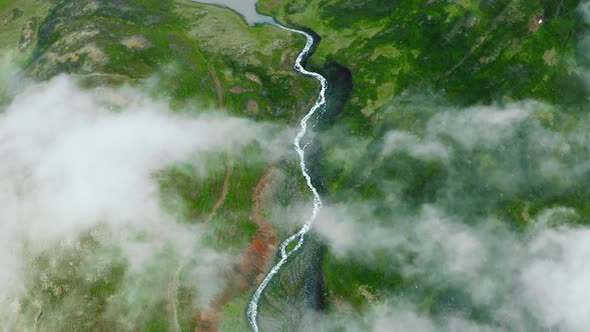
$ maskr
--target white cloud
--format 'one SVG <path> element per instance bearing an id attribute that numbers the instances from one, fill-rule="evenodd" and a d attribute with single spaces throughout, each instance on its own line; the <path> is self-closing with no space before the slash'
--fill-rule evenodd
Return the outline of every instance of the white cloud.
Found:
<path id="1" fill-rule="evenodd" d="M 590 24 L 590 2 L 586 0 L 582 0 L 584 1 L 581 1 L 577 9 L 579 13 L 580 13 L 587 24 Z"/>
<path id="2" fill-rule="evenodd" d="M 17 95 L 0 116 L 0 224 L 3 228 L 0 237 L 0 303 L 15 305 L 14 296 L 22 286 L 23 254 L 22 247 L 25 242 L 33 255 L 51 246 L 57 241 L 75 238 L 81 232 L 99 225 L 107 225 L 108 230 L 101 240 L 122 246 L 134 269 L 138 269 L 166 245 L 172 245 L 179 261 L 201 257 L 203 262 L 193 268 L 196 287 L 202 287 L 205 300 L 211 298 L 221 280 L 216 276 L 227 261 L 227 257 L 209 251 L 200 244 L 200 230 L 198 226 L 179 225 L 160 209 L 159 189 L 152 177 L 154 172 L 162 169 L 177 161 L 190 161 L 206 176 L 203 159 L 206 152 L 221 152 L 238 153 L 241 147 L 256 141 L 269 150 L 265 150 L 268 159 L 277 157 L 276 137 L 269 126 L 242 119 L 209 114 L 192 115 L 172 113 L 163 102 L 158 102 L 129 89 L 83 91 L 68 77 L 59 77 L 48 82 L 30 85 Z M 145 241 L 134 241 L 134 234 L 144 233 Z"/>
<path id="3" fill-rule="evenodd" d="M 525 104 L 510 105 L 505 108 L 491 107 L 475 107 L 460 111 L 454 110 L 446 111 L 436 114 L 428 123 L 427 133 L 432 136 L 448 135 L 458 142 L 461 146 L 469 150 L 480 147 L 488 148 L 496 146 L 502 141 L 509 137 L 512 137 L 520 124 L 530 115 L 529 105 Z"/>
<path id="4" fill-rule="evenodd" d="M 300 331 L 306 331 L 311 330 L 321 332 L 335 331 L 358 332 L 364 331 L 377 332 L 462 332 L 466 331 L 483 332 L 502 331 L 502 329 L 481 324 L 477 324 L 459 316 L 448 316 L 444 319 L 440 321 L 436 321 L 425 315 L 419 314 L 417 309 L 408 305 L 391 303 L 381 303 L 383 304 L 373 305 L 364 313 L 362 317 L 357 317 L 340 313 L 333 313 L 322 316 L 310 314 L 303 321 Z"/>
<path id="5" fill-rule="evenodd" d="M 424 123 L 417 123 L 414 132 L 394 130 L 384 135 L 383 160 L 377 161 L 378 165 L 402 165 L 394 176 L 371 180 L 375 185 L 374 191 L 385 194 L 377 201 L 350 200 L 324 209 L 314 229 L 329 243 L 332 254 L 351 263 L 401 274 L 404 279 L 416 281 L 418 287 L 461 290 L 472 305 L 485 309 L 495 330 L 518 331 L 544 329 L 556 329 L 562 331 L 584 331 L 590 323 L 590 287 L 584 286 L 590 275 L 590 265 L 584 263 L 590 253 L 590 230 L 586 227 L 566 226 L 581 222 L 582 215 L 571 206 L 551 206 L 538 210 L 544 195 L 568 197 L 573 187 L 579 188 L 586 182 L 590 166 L 589 138 L 587 132 L 590 120 L 586 115 L 568 113 L 551 106 L 534 102 L 523 102 L 502 106 L 481 106 L 460 110 L 445 109 L 421 115 Z M 383 306 L 402 325 L 401 330 L 422 331 L 445 331 L 486 330 L 490 327 L 449 312 L 443 319 L 423 315 L 410 298 L 391 299 L 382 294 L 379 304 L 374 304 L 349 326 L 364 322 L 358 330 L 378 331 L 382 326 L 394 329 L 396 322 L 380 319 L 375 306 Z M 403 189 L 412 184 L 403 176 L 413 161 L 397 157 L 401 151 L 417 159 L 440 162 L 441 174 L 431 200 L 420 205 L 405 200 Z M 508 208 L 505 202 L 522 202 L 510 212 L 530 224 L 522 234 L 511 230 L 493 212 Z M 319 318 L 334 328 L 333 316 Z M 531 193 L 540 188 L 544 191 L 528 202 Z M 383 175 L 376 171 L 369 174 L 374 178 Z"/>
<path id="6" fill-rule="evenodd" d="M 562 331 L 583 331 L 589 325 L 590 301 L 590 287 L 586 286 L 590 273 L 590 265 L 585 263 L 590 252 L 590 230 L 583 227 L 569 227 L 547 228 L 548 225 L 562 224 L 577 217 L 574 209 L 558 208 L 541 211 L 529 233 L 522 237 L 513 235 L 496 220 L 469 221 L 479 226 L 467 226 L 460 217 L 450 215 L 434 206 L 424 206 L 418 215 L 393 214 L 388 225 L 371 223 L 360 210 L 371 210 L 371 203 L 357 203 L 341 207 L 328 207 L 317 222 L 315 230 L 327 240 L 333 254 L 341 258 L 352 259 L 354 263 L 368 267 L 378 265 L 383 269 L 401 273 L 404 277 L 442 287 L 446 285 L 463 289 L 474 304 L 490 308 L 493 320 L 501 323 L 508 330 L 527 330 L 528 315 L 533 315 L 543 328 L 557 328 Z M 435 331 L 496 330 L 464 318 L 450 316 L 444 321 L 435 321 L 415 311 L 385 305 L 381 310 L 388 309 L 388 315 L 363 314 L 362 321 L 370 320 L 371 331 L 397 330 L 426 332 Z M 315 323 L 322 322 L 334 328 L 330 317 L 316 318 Z M 402 307 L 412 306 L 401 299 L 396 299 Z M 389 264 L 383 262 L 384 249 L 389 260 Z M 364 330 L 360 328 L 351 331 Z"/>
<path id="7" fill-rule="evenodd" d="M 590 276 L 590 266 L 587 262 L 590 254 L 590 229 L 584 228 L 560 228 L 560 229 L 542 231 L 528 246 L 528 250 L 533 258 L 528 261 L 519 275 L 522 285 L 524 299 L 537 319 L 541 320 L 547 328 L 556 327 L 563 331 L 586 331 L 590 325 L 590 287 L 588 283 Z"/>
<path id="8" fill-rule="evenodd" d="M 385 154 L 389 154 L 395 151 L 402 151 L 406 152 L 412 157 L 423 160 L 436 160 L 447 161 L 449 154 L 448 148 L 435 139 L 431 140 L 424 140 L 410 133 L 401 131 L 390 131 L 385 137 L 383 152 Z"/>
<path id="9" fill-rule="evenodd" d="M 338 205 L 325 207 L 313 229 L 329 244 L 331 254 L 352 264 L 399 274 L 426 289 L 453 289 L 465 296 L 469 306 L 485 311 L 495 330 L 515 331 L 549 329 L 564 331 L 583 331 L 590 323 L 590 287 L 584 286 L 590 275 L 590 265 L 584 263 L 590 253 L 590 230 L 586 227 L 566 226 L 581 223 L 584 215 L 571 206 L 541 205 L 552 197 L 562 197 L 566 203 L 573 190 L 584 192 L 590 168 L 589 135 L 590 118 L 586 114 L 568 112 L 549 105 L 530 101 L 498 106 L 481 106 L 464 109 L 416 109 L 415 118 L 422 120 L 406 131 L 394 130 L 384 134 L 382 159 L 363 163 L 368 171 L 357 175 L 373 184 L 376 200 L 352 196 Z M 403 330 L 422 331 L 486 330 L 490 327 L 463 317 L 447 317 L 458 312 L 443 314 L 446 318 L 423 316 L 415 299 L 391 299 L 381 293 L 380 302 L 399 300 L 394 306 L 386 305 L 392 316 L 404 312 L 398 319 L 414 326 Z M 400 152 L 421 160 L 438 162 L 439 171 L 432 181 L 436 184 L 427 188 L 430 197 L 421 204 L 405 197 L 405 190 L 416 185 L 412 176 L 414 161 L 400 156 Z M 381 320 L 370 310 L 353 322 L 366 322 L 360 330 L 379 330 Z M 502 211 L 528 225 L 523 233 L 511 231 Z M 474 325 L 468 328 L 455 328 L 450 321 L 466 323 Z M 393 170 L 379 172 L 378 167 L 389 167 Z M 334 326 L 330 316 L 319 319 L 328 319 L 330 328 Z M 384 322 L 383 326 L 395 327 L 394 322 Z"/>

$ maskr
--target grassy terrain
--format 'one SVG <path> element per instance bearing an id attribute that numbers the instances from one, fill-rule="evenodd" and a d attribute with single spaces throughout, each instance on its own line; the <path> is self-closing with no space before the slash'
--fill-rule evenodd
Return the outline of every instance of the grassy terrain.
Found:
<path id="1" fill-rule="evenodd" d="M 223 319 L 221 324 L 218 331 L 228 332 L 237 331 L 244 331 L 249 329 L 249 324 L 244 318 L 245 312 L 245 308 L 247 308 L 248 302 L 250 299 L 250 294 L 244 294 L 240 297 L 237 297 L 232 301 L 224 306 L 223 311 Z"/>
<path id="2" fill-rule="evenodd" d="M 85 87 L 132 85 L 159 99 L 169 100 L 173 110 L 221 109 L 234 115 L 289 124 L 298 119 L 316 97 L 318 85 L 315 80 L 303 78 L 292 70 L 295 58 L 306 41 L 301 37 L 267 25 L 248 27 L 240 16 L 229 10 L 182 0 L 98 0 L 94 1 L 76 0 L 18 0 L 0 3 L 0 18 L 15 12 L 15 18 L 0 27 L 0 53 L 7 59 L 0 64 L 2 104 L 9 102 L 6 83 L 19 70 L 35 80 L 47 80 L 64 73 L 77 77 Z M 132 269 L 117 245 L 107 245 L 89 235 L 83 237 L 74 246 L 60 245 L 33 257 L 27 273 L 27 293 L 23 298 L 19 327 L 33 329 L 36 323 L 43 330 L 130 330 L 160 331 L 171 329 L 194 330 L 197 325 L 195 300 L 198 296 L 188 270 L 205 263 L 190 261 L 185 269 L 172 249 L 166 248 L 140 271 Z M 207 174 L 201 174 L 188 164 L 173 165 L 153 175 L 159 185 L 163 207 L 188 227 L 196 223 L 204 228 L 203 247 L 236 257 L 251 241 L 258 227 L 252 222 L 253 189 L 268 166 L 261 146 L 250 146 L 239 156 L 207 155 Z M 227 319 L 245 324 L 243 311 L 229 310 Z M 18 51 L 19 42 L 26 34 L 31 42 L 27 49 Z M 175 279 L 177 283 L 176 298 L 166 292 Z M 31 35 L 22 28 L 32 18 Z M 175 317 L 170 313 L 174 302 L 177 306 Z M 142 244 L 144 234 L 138 234 L 136 240 Z M 34 320 L 43 311 L 39 323 Z M 299 189 L 301 181 L 294 181 Z"/>
<path id="3" fill-rule="evenodd" d="M 235 254 L 239 253 L 253 237 L 256 227 L 252 220 L 253 189 L 257 182 L 262 176 L 267 166 L 261 157 L 260 147 L 252 146 L 245 151 L 247 158 L 240 158 L 225 156 L 208 156 L 207 161 L 208 167 L 206 176 L 201 175 L 190 165 L 182 165 L 174 166 L 157 174 L 164 205 L 171 214 L 176 215 L 179 220 L 188 223 L 207 223 L 209 228 L 209 237 L 210 245 L 220 251 L 229 251 Z M 222 192 L 226 185 L 225 196 Z"/>
<path id="4" fill-rule="evenodd" d="M 545 209 L 563 206 L 574 208 L 576 216 L 562 217 L 566 222 L 588 224 L 590 215 L 587 177 L 574 176 L 576 166 L 588 157 L 580 134 L 585 125 L 588 93 L 579 60 L 584 56 L 577 47 L 587 28 L 576 9 L 580 1 L 435 1 L 261 0 L 258 9 L 285 24 L 314 30 L 322 39 L 316 54 L 309 61 L 310 66 L 321 71 L 333 62 L 351 69 L 353 84 L 351 94 L 335 126 L 325 132 L 322 142 L 321 174 L 330 194 L 330 202 L 351 208 L 351 215 L 365 224 L 366 228 L 399 225 L 415 216 L 424 205 L 432 205 L 457 214 L 475 228 L 485 223 L 486 218 L 497 219 L 518 235 L 525 231 Z M 371 253 L 373 264 L 367 264 L 363 258 L 343 256 L 328 252 L 323 263 L 328 309 L 359 314 L 369 305 L 392 298 L 405 299 L 416 304 L 422 313 L 443 318 L 449 312 L 457 312 L 476 321 L 496 324 L 489 316 L 492 308 L 475 305 L 460 286 L 444 282 L 430 283 L 428 275 L 403 276 L 400 268 L 415 258 L 411 252 L 393 255 L 386 251 Z M 455 137 L 467 128 L 446 129 L 438 134 L 436 143 L 451 153 L 449 159 L 437 158 L 434 150 L 429 157 L 416 157 L 411 149 L 394 145 L 394 152 L 385 154 L 388 134 L 394 131 L 415 137 L 416 145 L 431 143 L 431 130 L 438 113 L 450 112 L 438 125 L 460 123 L 462 109 L 475 105 L 493 105 L 489 110 L 530 98 L 546 104 L 533 106 L 532 116 L 518 126 L 513 135 L 492 146 L 465 149 Z M 572 149 L 567 153 L 553 146 L 543 146 L 549 137 L 558 137 Z M 558 176 L 540 170 L 548 159 L 562 165 Z M 364 202 L 368 208 L 354 212 L 357 202 Z"/>
<path id="5" fill-rule="evenodd" d="M 60 244 L 41 254 L 31 257 L 31 263 L 27 265 L 27 290 L 21 310 L 20 326 L 31 328 L 36 324 L 35 319 L 41 311 L 44 315 L 38 324 L 43 329 L 55 331 L 78 330 L 163 331 L 177 325 L 183 330 L 194 330 L 197 326 L 196 313 L 206 308 L 196 303 L 200 291 L 208 292 L 196 285 L 191 273 L 208 263 L 195 258 L 185 257 L 176 252 L 173 245 L 168 244 L 138 268 L 127 262 L 120 243 L 111 243 L 103 238 L 110 230 L 98 228 L 84 234 L 75 244 Z M 241 156 L 218 154 L 207 156 L 205 170 L 198 171 L 190 164 L 176 164 L 155 174 L 153 179 L 159 183 L 163 208 L 182 224 L 203 226 L 194 230 L 199 250 L 206 248 L 237 257 L 252 239 L 257 229 L 253 221 L 253 189 L 267 167 L 259 147 L 254 145 L 246 148 Z M 223 324 L 245 325 L 244 309 L 236 310 L 235 302 L 242 303 L 250 292 L 241 292 L 224 307 Z M 144 234 L 137 234 L 132 243 L 140 246 L 149 243 Z M 177 290 L 171 294 L 172 284 Z M 190 226 L 184 231 L 191 232 Z M 173 305 L 175 309 L 173 315 L 171 309 Z"/>
<path id="6" fill-rule="evenodd" d="M 389 1 L 367 0 L 363 1 L 299 0 L 278 1 L 274 0 L 262 0 L 258 8 L 264 13 L 271 14 L 287 24 L 311 28 L 322 37 L 322 42 L 311 63 L 317 67 L 333 61 L 350 68 L 353 73 L 354 88 L 343 117 L 356 125 L 377 123 L 384 106 L 393 96 L 410 91 L 435 91 L 460 104 L 486 103 L 503 98 L 518 100 L 532 98 L 558 103 L 583 103 L 584 90 L 572 64 L 577 56 L 573 51 L 581 30 L 581 23 L 574 10 L 579 1 L 541 2 L 511 1 L 497 1 L 490 5 L 477 1 Z M 536 26 L 535 22 L 542 17 L 544 25 Z"/>
<path id="7" fill-rule="evenodd" d="M 302 110 L 314 100 L 314 89 L 318 87 L 315 81 L 308 79 L 302 79 L 291 68 L 298 53 L 305 41 L 297 35 L 286 35 L 283 31 L 268 25 L 259 25 L 251 28 L 245 26 L 243 19 L 235 13 L 215 6 L 187 3 L 184 7 L 178 6 L 178 12 L 182 14 L 187 24 L 188 34 L 201 48 L 203 54 L 211 61 L 210 65 L 223 86 L 224 105 L 232 109 L 240 109 L 250 116 L 295 121 L 302 114 L 293 110 Z"/>
<path id="8" fill-rule="evenodd" d="M 85 234 L 74 246 L 60 245 L 35 258 L 32 263 L 27 282 L 27 296 L 23 299 L 21 328 L 55 331 L 78 330 L 163 331 L 176 324 L 183 330 L 194 330 L 196 326 L 192 317 L 194 313 L 195 290 L 184 270 L 179 268 L 172 252 L 163 251 L 150 265 L 143 267 L 143 271 L 132 271 L 117 247 L 106 247 L 98 242 L 91 234 Z M 172 283 L 176 283 L 177 289 L 173 297 L 169 292 Z M 172 303 L 175 303 L 176 313 L 172 317 L 170 310 Z"/>
<path id="9" fill-rule="evenodd" d="M 25 0 L 17 1 L 10 1 L 3 1 L 0 5 L 0 105 L 6 104 L 9 100 L 7 89 L 11 83 L 12 76 L 21 68 L 29 63 L 33 49 L 33 45 L 21 50 L 17 49 L 22 35 L 23 27 L 27 21 L 33 19 L 37 22 L 46 15 L 50 7 L 50 3 L 46 1 Z"/>
<path id="10" fill-rule="evenodd" d="M 225 108 L 235 114 L 264 119 L 294 119 L 302 108 L 310 102 L 315 83 L 311 80 L 300 80 L 290 68 L 298 50 L 304 42 L 301 38 L 287 35 L 271 26 L 248 27 L 238 15 L 230 11 L 212 6 L 193 3 L 189 1 L 169 1 L 160 2 L 138 1 L 126 2 L 124 7 L 116 1 L 104 1 L 89 3 L 78 1 L 56 4 L 42 23 L 39 30 L 39 39 L 29 71 L 34 77 L 47 78 L 63 72 L 87 75 L 91 84 L 137 82 L 150 78 L 145 84 L 155 95 L 172 99 L 174 105 L 180 106 L 198 103 L 205 107 Z M 287 91 L 295 91 L 309 98 L 285 97 Z M 88 25 L 90 19 L 94 24 Z"/>
<path id="11" fill-rule="evenodd" d="M 299 78 L 291 69 L 295 57 L 304 43 L 303 39 L 267 25 L 249 28 L 240 16 L 226 9 L 181 0 L 158 2 L 137 0 L 124 2 L 107 0 L 89 2 L 83 1 L 33 1 L 23 0 L 1 9 L 0 14 L 7 15 L 14 9 L 21 11 L 20 16 L 0 28 L 0 52 L 16 54 L 31 76 L 45 80 L 60 73 L 80 74 L 90 85 L 132 83 L 142 85 L 158 97 L 171 98 L 174 107 L 199 105 L 206 108 L 224 108 L 232 113 L 261 119 L 294 120 L 313 99 L 313 91 L 318 88 L 314 80 Z M 35 44 L 22 54 L 15 51 L 24 22 L 34 17 L 39 31 L 34 37 Z"/>
<path id="12" fill-rule="evenodd" d="M 0 54 L 11 53 L 15 53 L 21 34 L 23 26 L 26 20 L 33 17 L 41 18 L 46 15 L 50 7 L 50 3 L 47 1 L 23 0 L 15 1 L 8 1 L 0 4 L 0 18 L 13 16 L 14 18 L 4 22 L 0 22 Z M 16 58 L 23 59 L 30 55 L 31 48 L 22 53 Z M 14 15 L 13 10 L 17 10 L 18 14 Z"/>
<path id="13" fill-rule="evenodd" d="M 590 199 L 586 168 L 577 172 L 576 168 L 590 158 L 586 148 L 587 135 L 582 134 L 588 120 L 587 114 L 573 113 L 559 106 L 536 105 L 527 120 L 514 125 L 514 132 L 493 144 L 468 148 L 457 138 L 462 133 L 462 129 L 446 129 L 437 134 L 436 142 L 446 151 L 442 158 L 433 151 L 430 157 L 415 156 L 401 141 L 395 151 L 388 153 L 388 134 L 392 132 L 416 135 L 418 143 L 429 144 L 434 123 L 452 125 L 463 120 L 462 112 L 444 100 L 433 100 L 429 96 L 421 98 L 409 97 L 397 97 L 381 122 L 365 141 L 355 146 L 347 145 L 344 132 L 331 132 L 323 142 L 327 149 L 321 164 L 321 172 L 329 185 L 332 201 L 342 205 L 350 205 L 353 212 L 359 201 L 367 205 L 351 215 L 364 223 L 366 227 L 399 227 L 400 231 L 427 205 L 457 214 L 464 223 L 473 227 L 497 227 L 491 220 L 500 220 L 503 227 L 509 228 L 516 234 L 527 234 L 527 230 L 538 226 L 546 209 L 566 207 L 576 212 L 563 212 L 550 218 L 549 225 L 576 224 L 587 225 L 590 221 L 590 210 L 587 203 Z M 381 295 L 382 300 L 392 295 L 413 298 L 427 314 L 444 312 L 448 298 L 466 298 L 459 287 L 440 284 L 427 284 L 428 275 L 410 278 L 400 275 L 401 266 L 412 261 L 412 254 L 403 255 L 398 252 L 395 258 L 387 251 L 372 257 L 374 264 L 367 264 L 357 257 L 328 256 L 323 263 L 330 304 L 347 302 L 359 309 L 371 303 L 359 290 L 361 286 Z M 482 314 L 486 309 L 464 303 L 459 310 L 475 315 Z M 547 170 L 547 160 L 560 164 L 558 173 Z M 347 153 L 355 157 L 352 151 L 362 156 L 343 163 L 342 155 Z M 412 288 L 417 284 L 422 286 L 418 292 Z M 568 152 L 561 150 L 562 146 L 568 146 Z M 442 112 L 446 120 L 439 122 Z M 556 143 L 547 144 L 555 137 Z M 523 104 L 516 108 L 527 109 Z"/>
<path id="14" fill-rule="evenodd" d="M 499 220 L 516 234 L 521 234 L 548 207 L 568 206 L 577 212 L 574 222 L 587 224 L 590 219 L 588 173 L 578 169 L 588 157 L 585 112 L 588 94 L 582 81 L 577 44 L 586 27 L 574 11 L 579 1 L 501 1 L 261 0 L 259 9 L 288 25 L 313 29 L 322 39 L 316 54 L 308 61 L 308 67 L 326 73 L 337 65 L 349 68 L 352 74 L 351 96 L 341 95 L 344 108 L 334 128 L 324 128 L 321 151 L 316 155 L 321 181 L 330 203 L 353 207 L 361 201 L 371 206 L 352 215 L 371 227 L 389 226 L 412 219 L 427 204 L 458 214 L 468 225 L 482 224 L 489 216 Z M 180 0 L 141 0 L 51 1 L 13 0 L 0 4 L 1 16 L 21 10 L 15 19 L 0 27 L 0 51 L 32 78 L 44 80 L 64 72 L 80 77 L 87 86 L 133 84 L 157 98 L 169 99 L 173 109 L 223 108 L 234 115 L 293 124 L 314 100 L 318 85 L 314 80 L 301 78 L 291 68 L 304 39 L 267 25 L 248 27 L 240 16 L 227 9 Z M 129 263 L 118 258 L 120 248 L 101 246 L 89 236 L 81 238 L 78 248 L 59 247 L 33 258 L 22 310 L 26 327 L 31 328 L 39 311 L 44 311 L 43 326 L 51 330 L 168 330 L 177 323 L 182 330 L 195 330 L 195 291 L 170 249 L 142 271 L 129 271 Z M 308 308 L 323 309 L 323 281 L 328 309 L 359 315 L 371 304 L 393 296 L 411 299 L 426 314 L 441 318 L 453 310 L 477 321 L 489 322 L 491 308 L 470 303 L 469 294 L 455 283 L 433 282 L 429 275 L 404 276 L 398 269 L 416 256 L 403 250 L 394 260 L 387 252 L 375 252 L 371 266 L 357 258 L 323 252 L 321 240 L 313 239 L 288 264 L 264 296 L 263 326 L 275 331 L 296 326 Z M 173 165 L 153 176 L 160 186 L 163 206 L 182 223 L 206 225 L 206 245 L 220 252 L 238 255 L 258 231 L 252 221 L 253 189 L 267 167 L 260 146 L 249 146 L 241 156 L 209 155 L 206 176 L 186 164 Z M 467 129 L 450 126 L 461 121 L 464 108 L 476 105 L 504 105 L 530 99 L 546 103 L 530 107 L 530 115 L 518 128 L 494 144 L 468 148 L 457 135 Z M 297 165 L 283 164 L 284 179 L 272 201 L 283 207 L 307 195 Z M 384 152 L 393 131 L 419 143 L 437 143 L 450 153 L 444 158 L 417 157 L 409 148 Z M 224 304 L 221 330 L 244 329 L 247 294 L 242 293 Z M 16 51 L 26 21 L 36 16 L 37 27 L 30 48 Z M 542 172 L 546 159 L 559 166 L 569 178 Z M 174 300 L 158 282 L 177 280 L 179 289 Z M 171 303 L 182 304 L 174 319 L 170 314 Z M 275 227 L 282 234 L 294 225 L 284 223 Z M 2 78 L 14 72 L 2 65 Z M 538 148 L 536 142 L 552 142 Z M 78 308 L 81 299 L 88 306 Z M 178 269 L 178 275 L 165 274 Z M 126 301 L 131 298 L 147 304 Z"/>

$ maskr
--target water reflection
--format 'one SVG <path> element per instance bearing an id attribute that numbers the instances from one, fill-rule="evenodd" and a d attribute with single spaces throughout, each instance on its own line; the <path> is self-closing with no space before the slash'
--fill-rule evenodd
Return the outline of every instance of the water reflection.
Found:
<path id="1" fill-rule="evenodd" d="M 256 10 L 256 4 L 259 0 L 192 0 L 200 3 L 214 4 L 227 7 L 232 9 L 241 14 L 249 25 L 254 25 L 260 23 L 267 23 L 274 22 L 272 17 L 259 14 Z"/>

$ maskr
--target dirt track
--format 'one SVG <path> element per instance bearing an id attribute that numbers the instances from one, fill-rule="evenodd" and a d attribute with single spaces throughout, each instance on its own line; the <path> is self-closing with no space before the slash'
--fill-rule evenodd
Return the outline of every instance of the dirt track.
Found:
<path id="1" fill-rule="evenodd" d="M 264 207 L 268 204 L 273 195 L 273 184 L 276 179 L 278 174 L 278 170 L 270 166 L 265 173 L 258 181 L 253 190 L 252 222 L 259 227 L 252 240 L 240 255 L 240 257 L 227 277 L 228 279 L 226 288 L 213 303 L 209 310 L 198 313 L 197 320 L 198 326 L 196 331 L 201 332 L 217 331 L 222 310 L 224 305 L 240 294 L 251 291 L 260 281 L 270 266 L 275 256 L 278 244 L 278 240 L 274 233 L 271 223 L 265 219 L 263 212 Z"/>

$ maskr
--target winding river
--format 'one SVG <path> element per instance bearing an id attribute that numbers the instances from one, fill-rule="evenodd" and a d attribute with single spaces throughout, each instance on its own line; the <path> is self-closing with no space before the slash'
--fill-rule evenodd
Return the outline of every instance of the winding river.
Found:
<path id="1" fill-rule="evenodd" d="M 300 129 L 294 139 L 293 144 L 298 155 L 301 172 L 306 181 L 307 186 L 313 195 L 313 209 L 311 214 L 300 229 L 281 243 L 279 247 L 279 260 L 266 275 L 255 291 L 248 304 L 247 317 L 253 331 L 258 332 L 259 328 L 257 321 L 260 297 L 274 276 L 279 272 L 290 256 L 300 249 L 303 244 L 305 235 L 309 232 L 322 207 L 322 201 L 318 191 L 314 186 L 305 161 L 305 150 L 309 143 L 302 146 L 302 141 L 307 133 L 309 120 L 326 106 L 326 93 L 328 85 L 326 78 L 318 73 L 307 71 L 302 64 L 308 56 L 314 43 L 313 36 L 303 31 L 286 27 L 276 23 L 272 17 L 259 14 L 256 10 L 255 6 L 258 0 L 192 0 L 198 2 L 219 5 L 230 8 L 241 14 L 249 25 L 264 23 L 272 24 L 284 30 L 302 35 L 306 38 L 306 44 L 296 59 L 294 70 L 303 75 L 314 78 L 321 83 L 321 89 L 315 103 L 300 121 Z M 288 248 L 292 243 L 296 243 L 289 251 Z"/>
<path id="2" fill-rule="evenodd" d="M 322 200 L 309 175 L 305 160 L 305 150 L 307 144 L 302 147 L 301 142 L 306 135 L 310 118 L 319 110 L 325 107 L 326 103 L 326 92 L 328 84 L 326 79 L 318 73 L 308 71 L 304 68 L 302 63 L 308 56 L 314 41 L 311 35 L 303 31 L 285 27 L 277 23 L 272 23 L 282 29 L 302 35 L 307 39 L 305 46 L 298 56 L 295 63 L 294 68 L 298 73 L 318 80 L 321 84 L 321 89 L 315 102 L 308 112 L 300 121 L 300 129 L 294 139 L 293 144 L 298 155 L 301 171 L 304 178 L 309 189 L 313 195 L 313 209 L 311 214 L 299 230 L 281 243 L 279 247 L 280 260 L 271 268 L 254 293 L 248 305 L 247 312 L 248 319 L 253 331 L 258 332 L 259 330 L 257 319 L 259 302 L 261 295 L 272 279 L 280 270 L 290 256 L 300 249 L 303 244 L 305 235 L 309 232 L 322 207 Z M 287 248 L 295 241 L 297 241 L 294 247 L 289 250 Z"/>

